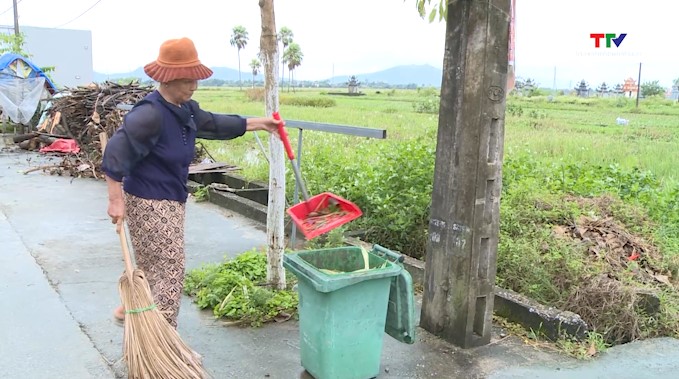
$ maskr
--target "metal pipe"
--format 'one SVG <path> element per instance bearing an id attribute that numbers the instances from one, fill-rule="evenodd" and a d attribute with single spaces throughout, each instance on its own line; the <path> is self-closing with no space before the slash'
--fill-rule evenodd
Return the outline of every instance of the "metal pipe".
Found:
<path id="1" fill-rule="evenodd" d="M 257 142 L 266 160 L 270 163 L 270 160 L 262 143 L 256 131 L 253 132 Z"/>
<path id="2" fill-rule="evenodd" d="M 298 134 L 298 141 L 297 160 L 296 164 L 299 172 L 301 166 L 301 157 L 303 141 L 303 129 L 300 128 Z M 295 223 L 292 223 L 291 238 L 291 245 L 294 250 L 295 244 L 296 246 L 297 227 Z M 293 198 L 294 205 L 299 202 L 299 181 L 296 181 Z"/>

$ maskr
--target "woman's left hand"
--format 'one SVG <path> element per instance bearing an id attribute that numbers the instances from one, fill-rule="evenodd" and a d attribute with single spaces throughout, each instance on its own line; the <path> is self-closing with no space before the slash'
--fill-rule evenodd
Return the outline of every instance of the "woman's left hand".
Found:
<path id="1" fill-rule="evenodd" d="M 272 117 L 263 117 L 259 118 L 248 118 L 246 122 L 246 131 L 252 131 L 263 130 L 272 133 L 278 133 L 278 128 L 279 124 L 284 124 L 284 120 L 277 120 Z"/>

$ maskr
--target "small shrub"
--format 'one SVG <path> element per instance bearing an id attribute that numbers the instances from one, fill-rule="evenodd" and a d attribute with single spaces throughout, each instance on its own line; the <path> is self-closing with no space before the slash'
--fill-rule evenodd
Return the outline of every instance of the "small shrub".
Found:
<path id="1" fill-rule="evenodd" d="M 414 111 L 418 113 L 422 113 L 435 114 L 439 112 L 440 98 L 431 96 L 425 99 L 419 101 L 413 104 Z"/>
<path id="2" fill-rule="evenodd" d="M 200 186 L 193 194 L 194 197 L 197 202 L 201 202 L 205 201 L 209 199 L 209 188 L 206 186 Z"/>
<path id="3" fill-rule="evenodd" d="M 506 106 L 506 112 L 513 116 L 518 116 L 518 117 L 522 116 L 523 112 L 523 108 L 519 105 L 513 104 L 509 104 L 509 102 Z"/>
<path id="4" fill-rule="evenodd" d="M 615 102 L 615 106 L 619 108 L 622 108 L 627 107 L 628 103 L 629 103 L 627 98 L 625 97 L 618 97 Z"/>
<path id="5" fill-rule="evenodd" d="M 306 243 L 305 249 L 312 250 L 320 249 L 341 247 L 346 246 L 346 238 L 343 236 L 346 231 L 346 227 L 344 226 L 332 230 L 328 233 L 311 240 Z"/>
<path id="6" fill-rule="evenodd" d="M 327 108 L 336 106 L 336 100 L 329 98 L 314 98 L 292 97 L 282 97 L 280 100 L 281 104 L 287 105 L 300 106 L 320 108 Z"/>
<path id="7" fill-rule="evenodd" d="M 351 230 L 365 230 L 365 239 L 418 258 L 422 256 L 425 248 L 432 187 L 435 151 L 434 146 L 424 142 L 432 139 L 433 130 L 430 134 L 425 133 L 417 139 L 402 141 L 382 141 L 378 144 L 370 145 L 371 151 L 365 155 L 373 157 L 370 162 L 347 158 L 344 154 L 308 155 L 305 161 L 310 167 L 323 168 L 305 172 L 308 186 L 311 191 L 326 190 L 353 201 L 363 210 L 363 216 L 351 223 Z"/>
<path id="8" fill-rule="evenodd" d="M 537 111 L 533 109 L 528 114 L 530 118 L 535 119 L 542 119 L 546 118 L 546 113 L 541 111 Z"/>
<path id="9" fill-rule="evenodd" d="M 436 97 L 440 96 L 440 90 L 436 88 L 432 87 L 426 87 L 422 88 L 418 88 L 417 91 L 420 96 L 427 97 Z"/>
<path id="10" fill-rule="evenodd" d="M 249 101 L 256 102 L 263 102 L 265 98 L 265 89 L 263 88 L 249 88 L 245 90 L 245 94 Z"/>

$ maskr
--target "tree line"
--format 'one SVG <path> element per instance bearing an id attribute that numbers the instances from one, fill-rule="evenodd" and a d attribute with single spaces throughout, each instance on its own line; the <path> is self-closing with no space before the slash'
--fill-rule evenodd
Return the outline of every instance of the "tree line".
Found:
<path id="1" fill-rule="evenodd" d="M 293 39 L 294 35 L 291 29 L 287 27 L 282 27 L 279 31 L 277 37 L 278 42 L 282 44 L 283 48 L 281 58 L 281 62 L 283 77 L 283 81 L 285 78 L 285 68 L 287 65 L 288 71 L 288 91 L 290 91 L 294 76 L 294 70 L 301 65 L 304 56 L 299 45 Z M 240 51 L 246 47 L 249 40 L 249 35 L 247 29 L 241 25 L 233 27 L 230 42 L 231 46 L 236 47 L 238 55 L 239 86 L 242 90 L 241 65 Z M 257 76 L 261 68 L 261 52 L 254 58 L 252 58 L 249 64 L 252 74 L 252 87 L 254 88 Z"/>

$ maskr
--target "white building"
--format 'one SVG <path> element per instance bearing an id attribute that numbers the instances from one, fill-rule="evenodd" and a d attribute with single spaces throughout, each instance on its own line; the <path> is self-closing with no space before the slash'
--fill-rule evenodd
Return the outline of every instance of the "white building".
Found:
<path id="1" fill-rule="evenodd" d="M 61 29 L 24 26 L 20 26 L 20 32 L 25 35 L 23 50 L 29 54 L 29 59 L 37 66 L 41 67 L 54 66 L 55 70 L 49 73 L 55 84 L 58 88 L 86 85 L 93 82 L 92 33 L 88 30 Z M 1 25 L 0 32 L 8 34 L 14 34 L 14 26 Z"/>

